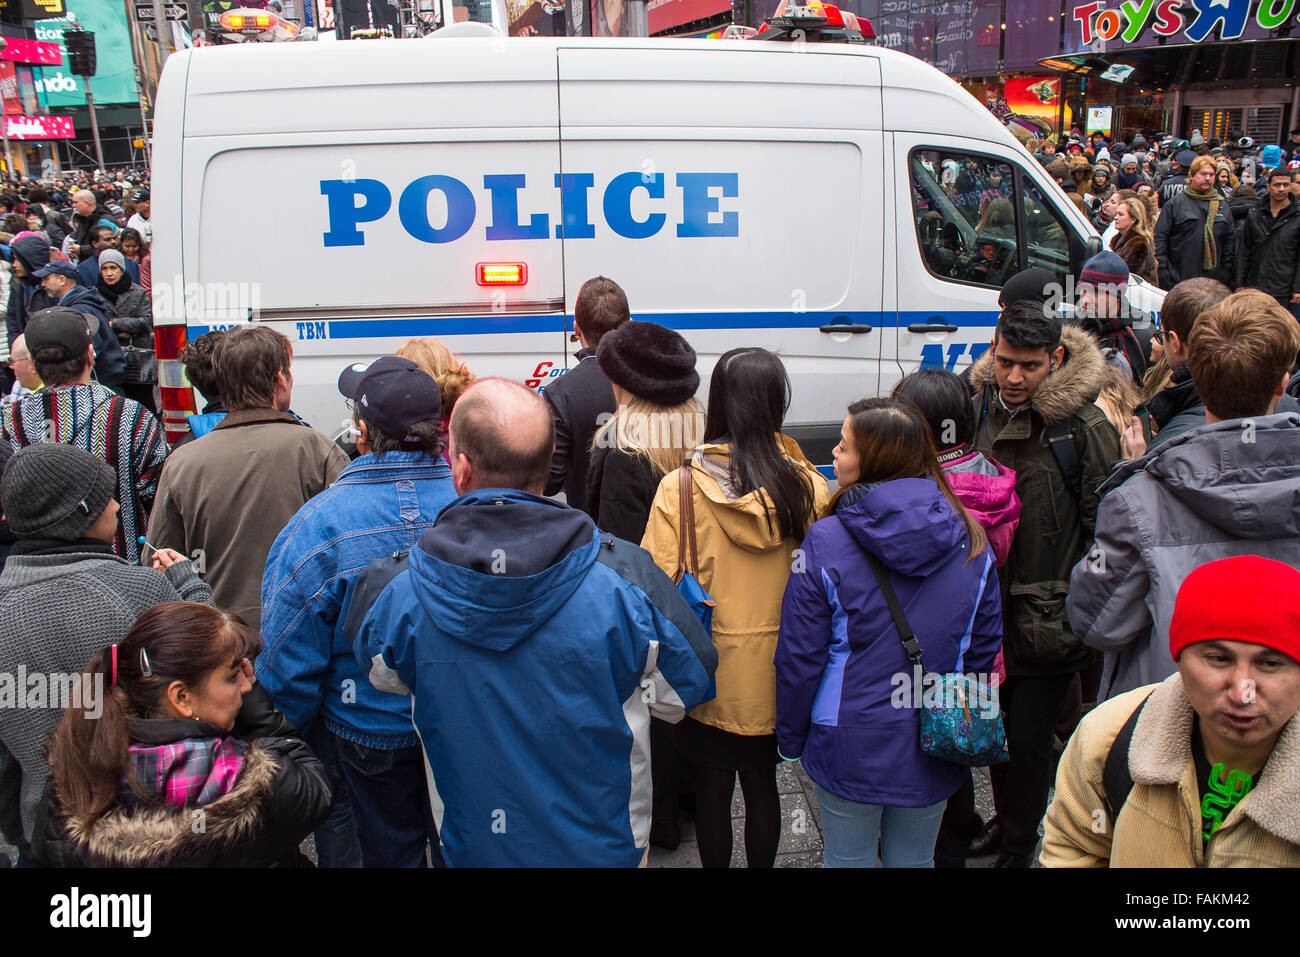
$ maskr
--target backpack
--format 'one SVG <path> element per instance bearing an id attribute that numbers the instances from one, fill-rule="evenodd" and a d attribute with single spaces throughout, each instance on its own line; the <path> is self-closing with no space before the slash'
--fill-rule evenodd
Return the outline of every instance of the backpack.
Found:
<path id="1" fill-rule="evenodd" d="M 1103 800 L 1112 835 L 1119 814 L 1125 803 L 1134 783 L 1129 770 L 1129 755 L 1133 734 L 1148 697 L 1141 702 L 1121 728 L 1108 751 L 1104 765 L 1102 778 Z"/>

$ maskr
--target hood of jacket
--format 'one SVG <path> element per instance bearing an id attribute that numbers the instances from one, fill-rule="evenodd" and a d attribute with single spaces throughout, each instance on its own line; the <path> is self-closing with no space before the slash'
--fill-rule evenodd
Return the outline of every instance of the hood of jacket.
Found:
<path id="1" fill-rule="evenodd" d="M 1197 411 L 1199 415 L 1204 416 L 1204 404 L 1195 388 L 1187 365 L 1184 361 L 1171 372 L 1169 384 L 1146 402 L 1146 407 L 1157 427 L 1162 428 L 1177 416 L 1192 411 Z"/>
<path id="2" fill-rule="evenodd" d="M 768 499 L 757 490 L 734 498 L 727 477 L 730 448 L 727 444 L 707 443 L 697 447 L 692 462 L 692 472 L 697 487 L 704 496 L 712 518 L 733 545 L 751 553 L 767 552 L 783 546 L 783 540 L 778 523 L 773 519 L 769 522 L 770 513 L 766 503 Z M 788 457 L 806 472 L 816 474 L 813 466 L 807 461 L 797 443 L 781 434 L 779 439 Z M 809 474 L 810 492 L 815 489 L 814 480 Z"/>
<path id="3" fill-rule="evenodd" d="M 1238 540 L 1268 540 L 1300 535 L 1300 499 L 1295 480 L 1300 468 L 1300 414 L 1284 413 L 1253 419 L 1252 441 L 1242 440 L 1246 420 L 1236 419 L 1199 426 L 1158 445 L 1143 458 L 1121 466 L 1108 478 L 1101 491 L 1103 495 L 1138 471 L 1144 471 L 1163 486 L 1164 491 L 1193 511 L 1199 519 Z"/>
<path id="4" fill-rule="evenodd" d="M 49 264 L 50 254 L 49 245 L 38 236 L 28 235 L 15 240 L 10 247 L 13 254 L 23 265 L 27 274 L 23 279 L 30 284 L 35 284 L 39 282 L 31 274 Z"/>
<path id="5" fill-rule="evenodd" d="M 449 503 L 439 514 L 434 526 L 424 532 L 409 558 L 410 572 L 420 603 L 436 627 L 457 640 L 493 651 L 505 651 L 524 641 L 547 623 L 578 589 L 596 560 L 601 535 L 584 512 L 522 491 L 507 489 L 484 489 L 470 492 Z"/>
<path id="6" fill-rule="evenodd" d="M 976 451 L 944 466 L 945 478 L 958 499 L 980 524 L 986 528 L 1019 515 L 1020 506 L 1015 489 L 1016 473 L 996 460 L 990 460 L 981 453 Z"/>
<path id="7" fill-rule="evenodd" d="M 245 753 L 243 766 L 233 787 L 221 797 L 203 806 L 204 829 L 195 832 L 192 809 L 161 805 L 141 806 L 132 812 L 122 805 L 96 820 L 74 815 L 66 818 L 66 830 L 69 838 L 85 847 L 95 857 L 112 866 L 155 864 L 170 858 L 184 857 L 202 848 L 239 841 L 253 835 L 259 823 L 260 813 L 278 768 L 273 758 L 254 743 Z"/>
<path id="8" fill-rule="evenodd" d="M 911 577 L 926 576 L 950 560 L 955 550 L 965 546 L 968 538 L 965 524 L 956 514 L 934 481 L 927 479 L 909 478 L 885 482 L 875 486 L 852 505 L 837 510 L 835 514 L 858 545 L 880 559 L 888 568 Z"/>
<path id="9" fill-rule="evenodd" d="M 66 293 L 60 301 L 59 305 L 85 312 L 87 311 L 86 307 L 93 309 L 95 316 L 106 312 L 106 304 L 96 289 L 81 285 L 76 285 Z"/>
<path id="10" fill-rule="evenodd" d="M 1106 361 L 1093 337 L 1077 326 L 1063 325 L 1061 342 L 1065 348 L 1065 358 L 1058 369 L 1050 373 L 1031 397 L 1030 404 L 1048 426 L 1065 421 L 1096 399 L 1105 381 Z M 971 387 L 977 394 L 989 387 L 991 404 L 998 388 L 993 369 L 993 349 L 988 349 L 971 367 Z"/>

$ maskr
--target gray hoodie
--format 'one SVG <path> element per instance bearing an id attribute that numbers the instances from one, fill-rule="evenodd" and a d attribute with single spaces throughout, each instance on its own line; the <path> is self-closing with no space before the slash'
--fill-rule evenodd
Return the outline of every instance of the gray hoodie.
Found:
<path id="1" fill-rule="evenodd" d="M 0 723 L 0 833 L 22 849 L 30 843 L 36 812 L 50 771 L 42 749 L 63 714 L 62 676 L 79 674 L 94 653 L 121 639 L 145 610 L 165 601 L 195 601 L 212 605 L 211 591 L 188 561 L 175 563 L 162 573 L 130 563 L 112 554 L 74 550 L 56 554 L 10 554 L 0 577 Z M 93 712 L 89 696 L 82 701 Z"/>
<path id="2" fill-rule="evenodd" d="M 1202 425 L 1157 446 L 1141 459 L 1119 465 L 1099 491 L 1103 496 L 1097 514 L 1095 547 L 1072 569 L 1067 612 L 1072 631 L 1086 644 L 1107 653 L 1099 701 L 1163 679 L 1177 670 L 1169 651 L 1168 631 L 1177 592 L 1186 575 L 1205 562 L 1245 554 L 1257 555 L 1300 567 L 1300 414 L 1288 413 Z"/>

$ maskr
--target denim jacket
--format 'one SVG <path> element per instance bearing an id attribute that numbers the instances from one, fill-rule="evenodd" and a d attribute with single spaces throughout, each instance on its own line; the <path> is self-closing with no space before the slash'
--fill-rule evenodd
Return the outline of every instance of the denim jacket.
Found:
<path id="1" fill-rule="evenodd" d="M 372 559 L 411 548 L 456 494 L 447 462 L 418 453 L 395 451 L 378 456 L 368 453 L 349 465 L 332 486 L 305 504 L 275 540 L 266 563 L 262 586 L 262 634 L 267 646 L 257 663 L 256 673 L 282 712 L 304 732 L 321 711 L 330 731 L 368 748 L 393 749 L 417 745 L 409 699 L 374 689 L 341 632 L 356 580 Z"/>

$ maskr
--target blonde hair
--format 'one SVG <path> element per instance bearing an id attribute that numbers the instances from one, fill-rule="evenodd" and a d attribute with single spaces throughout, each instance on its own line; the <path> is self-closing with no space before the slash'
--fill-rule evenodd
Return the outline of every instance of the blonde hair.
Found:
<path id="1" fill-rule="evenodd" d="M 442 422 L 444 426 L 448 423 L 455 403 L 474 379 L 472 372 L 452 353 L 450 349 L 434 337 L 419 337 L 409 339 L 398 348 L 396 355 L 414 362 L 433 378 L 439 389 L 442 402 Z"/>
<path id="2" fill-rule="evenodd" d="M 1120 202 L 1127 210 L 1133 221 L 1133 225 L 1130 229 L 1130 233 L 1137 235 L 1154 251 L 1154 238 L 1150 223 L 1149 207 L 1145 199 L 1138 194 L 1133 197 L 1124 199 Z"/>
<path id="3" fill-rule="evenodd" d="M 675 406 L 662 406 L 639 397 L 629 395 L 626 402 L 621 404 L 613 416 L 599 428 L 593 438 L 591 449 L 610 448 L 647 458 L 659 476 L 666 475 L 682 466 L 696 446 L 704 439 L 705 423 L 703 407 L 694 396 Z"/>

